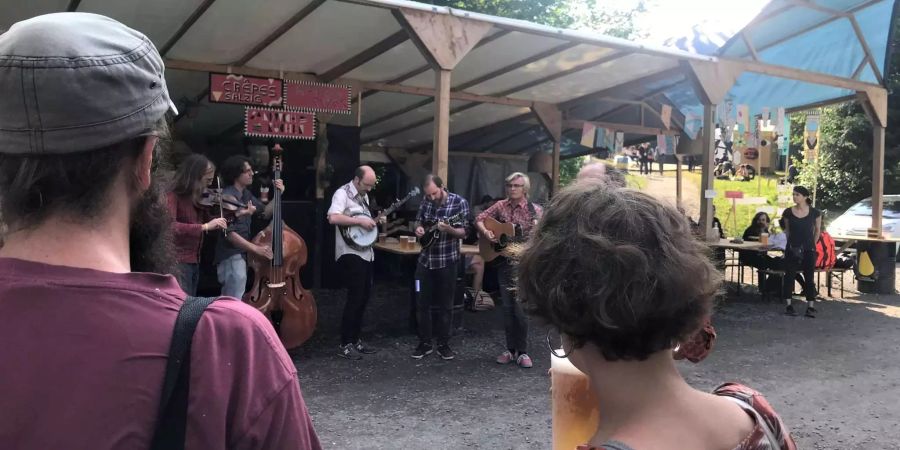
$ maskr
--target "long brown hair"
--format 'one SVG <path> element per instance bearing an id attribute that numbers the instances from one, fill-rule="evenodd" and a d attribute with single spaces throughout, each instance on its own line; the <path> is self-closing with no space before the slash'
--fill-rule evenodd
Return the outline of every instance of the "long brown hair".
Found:
<path id="1" fill-rule="evenodd" d="M 193 153 L 189 155 L 182 161 L 177 170 L 173 182 L 173 187 L 172 191 L 178 196 L 192 196 L 195 201 L 198 200 L 199 194 L 205 186 L 201 186 L 201 180 L 209 168 L 214 166 L 208 158 L 200 154 Z"/>

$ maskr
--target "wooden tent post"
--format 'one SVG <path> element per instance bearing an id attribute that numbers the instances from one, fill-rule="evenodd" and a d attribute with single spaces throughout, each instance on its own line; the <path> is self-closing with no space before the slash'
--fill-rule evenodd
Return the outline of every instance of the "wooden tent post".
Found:
<path id="1" fill-rule="evenodd" d="M 543 127 L 550 138 L 554 143 L 552 158 L 552 173 L 551 175 L 552 183 L 551 196 L 559 191 L 560 173 L 560 148 L 563 124 L 562 113 L 560 109 L 555 105 L 536 102 L 531 108 L 533 112 L 537 117 L 539 122 Z"/>
<path id="2" fill-rule="evenodd" d="M 857 97 L 873 127 L 873 155 L 872 178 L 872 219 L 871 227 L 868 231 L 870 236 L 881 236 L 882 228 L 884 176 L 885 136 L 885 128 L 887 124 L 887 91 L 881 88 L 873 88 L 857 92 Z"/>
<path id="3" fill-rule="evenodd" d="M 676 207 L 683 208 L 682 188 L 683 186 L 682 161 L 682 155 L 675 155 L 676 161 Z"/>
<path id="4" fill-rule="evenodd" d="M 450 100 L 451 94 L 451 72 L 464 56 L 481 41 L 493 27 L 491 23 L 480 22 L 449 15 L 442 15 L 411 9 L 400 8 L 393 11 L 395 18 L 408 33 L 413 42 L 435 71 L 435 84 L 434 95 L 435 99 L 434 132 L 432 162 L 432 172 L 447 182 L 448 178 Z"/>

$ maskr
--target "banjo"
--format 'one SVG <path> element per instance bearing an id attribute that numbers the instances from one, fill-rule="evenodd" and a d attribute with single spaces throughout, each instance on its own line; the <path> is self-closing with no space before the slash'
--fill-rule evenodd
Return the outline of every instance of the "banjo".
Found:
<path id="1" fill-rule="evenodd" d="M 377 226 L 369 230 L 357 225 L 351 226 L 338 226 L 341 235 L 347 245 L 356 250 L 361 251 L 370 247 L 376 242 L 378 235 L 378 228 Z M 389 215 L 411 198 L 420 193 L 419 187 L 414 187 L 405 197 L 395 202 L 379 214 L 378 218 L 373 218 L 376 222 L 381 218 Z M 349 217 L 365 216 L 372 217 L 366 206 L 365 212 L 354 213 Z"/>

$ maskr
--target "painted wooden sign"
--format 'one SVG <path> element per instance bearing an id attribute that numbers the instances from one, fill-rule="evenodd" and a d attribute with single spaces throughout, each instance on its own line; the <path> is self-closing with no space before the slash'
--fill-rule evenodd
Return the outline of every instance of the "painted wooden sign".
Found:
<path id="1" fill-rule="evenodd" d="M 351 113 L 351 86 L 294 81 L 287 81 L 285 88 L 285 108 L 298 110 L 333 113 L 347 114 Z"/>
<path id="2" fill-rule="evenodd" d="M 283 80 L 271 78 L 262 78 L 220 73 L 209 73 L 209 103 L 227 103 L 256 106 L 281 107 L 283 102 Z"/>
<path id="3" fill-rule="evenodd" d="M 245 109 L 245 136 L 294 139 L 304 139 L 311 140 L 315 139 L 315 113 L 279 110 L 269 108 L 249 107 Z"/>

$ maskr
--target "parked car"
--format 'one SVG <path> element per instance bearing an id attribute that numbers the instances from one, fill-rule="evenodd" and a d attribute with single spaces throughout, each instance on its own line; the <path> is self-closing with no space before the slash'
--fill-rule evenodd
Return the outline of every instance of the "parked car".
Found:
<path id="1" fill-rule="evenodd" d="M 855 204 L 844 213 L 829 224 L 826 228 L 831 235 L 851 236 L 867 236 L 867 229 L 871 226 L 872 204 L 870 197 Z M 900 237 L 900 195 L 884 195 L 883 200 L 882 229 L 884 233 L 896 237 Z"/>

